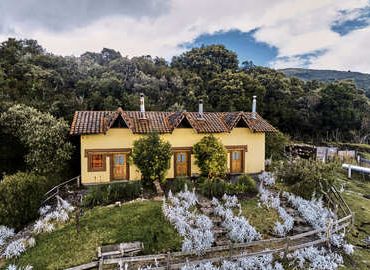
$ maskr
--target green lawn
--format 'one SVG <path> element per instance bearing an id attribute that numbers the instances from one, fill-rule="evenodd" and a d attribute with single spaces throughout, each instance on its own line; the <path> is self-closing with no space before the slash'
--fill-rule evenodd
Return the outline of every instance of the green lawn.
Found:
<path id="1" fill-rule="evenodd" d="M 278 214 L 276 210 L 271 208 L 269 210 L 265 207 L 258 207 L 258 198 L 249 199 L 241 201 L 242 210 L 242 214 L 249 220 L 250 224 L 256 228 L 258 232 L 263 233 L 265 239 L 267 235 L 271 235 L 273 228 L 275 223 L 279 218 Z"/>
<path id="2" fill-rule="evenodd" d="M 170 250 L 178 250 L 180 247 L 181 239 L 172 226 L 164 219 L 161 209 L 161 202 L 146 201 L 122 205 L 121 207 L 98 207 L 87 211 L 81 219 L 81 231 L 79 235 L 76 232 L 76 227 L 73 221 L 50 234 L 45 234 L 41 235 L 36 238 L 37 245 L 29 250 L 16 262 L 22 265 L 30 264 L 33 265 L 35 270 L 48 269 L 60 269 L 89 262 L 96 256 L 96 251 L 97 247 L 103 244 L 109 244 L 134 241 L 143 241 L 146 254 L 164 252 Z"/>
<path id="3" fill-rule="evenodd" d="M 351 179 L 346 178 L 345 174 L 340 174 L 340 184 L 345 184 L 345 190 L 342 194 L 347 203 L 355 215 L 355 225 L 347 235 L 349 242 L 357 246 L 362 246 L 365 244 L 361 241 L 367 236 L 370 235 L 370 200 L 363 197 L 362 194 L 370 194 L 370 181 L 363 181 L 361 176 L 355 176 Z M 345 258 L 346 265 L 346 269 L 370 269 L 370 253 L 369 249 L 357 248 L 353 256 Z"/>

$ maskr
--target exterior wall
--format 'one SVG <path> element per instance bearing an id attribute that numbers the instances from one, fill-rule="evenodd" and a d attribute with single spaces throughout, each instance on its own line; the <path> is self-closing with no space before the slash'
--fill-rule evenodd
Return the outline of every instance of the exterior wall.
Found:
<path id="1" fill-rule="evenodd" d="M 88 160 L 84 150 L 101 149 L 115 149 L 120 148 L 131 149 L 134 141 L 141 137 L 142 135 L 132 133 L 130 129 L 126 128 L 110 128 L 106 134 L 81 135 L 81 177 L 82 183 L 87 184 L 106 182 L 110 182 L 110 156 L 106 158 L 106 172 L 88 172 Z M 264 170 L 265 152 L 265 133 L 253 133 L 247 128 L 235 128 L 229 133 L 215 133 L 215 137 L 220 138 L 221 142 L 226 146 L 231 146 L 246 145 L 247 147 L 244 158 L 244 167 L 246 173 L 258 173 Z M 191 147 L 207 134 L 198 134 L 193 128 L 177 128 L 170 134 L 162 134 L 161 137 L 171 143 L 172 147 Z M 130 180 L 136 180 L 141 178 L 138 168 L 134 165 L 130 163 Z M 195 160 L 194 155 L 191 155 L 191 174 L 199 174 L 199 169 L 195 164 Z M 174 161 L 172 155 L 171 162 L 171 166 L 167 174 L 167 178 L 174 178 Z M 228 169 L 230 165 L 230 156 L 228 153 Z"/>

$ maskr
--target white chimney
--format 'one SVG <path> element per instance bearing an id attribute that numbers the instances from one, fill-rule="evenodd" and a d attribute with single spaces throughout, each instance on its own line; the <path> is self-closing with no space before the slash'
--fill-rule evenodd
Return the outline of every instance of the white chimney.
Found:
<path id="1" fill-rule="evenodd" d="M 256 119 L 256 97 L 258 96 L 253 96 L 252 109 L 252 118 Z"/>
<path id="2" fill-rule="evenodd" d="M 140 117 L 141 119 L 145 119 L 146 118 L 145 113 L 144 97 L 144 94 L 142 93 L 140 93 Z"/>
<path id="3" fill-rule="evenodd" d="M 200 120 L 201 118 L 202 120 L 204 115 L 203 112 L 203 101 L 201 98 L 199 101 L 199 107 L 198 112 Z"/>

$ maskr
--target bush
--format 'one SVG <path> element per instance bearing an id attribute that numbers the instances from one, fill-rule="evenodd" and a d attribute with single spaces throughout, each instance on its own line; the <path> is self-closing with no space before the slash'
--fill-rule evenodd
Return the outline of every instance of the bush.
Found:
<path id="1" fill-rule="evenodd" d="M 220 178 L 216 178 L 212 180 L 204 178 L 200 179 L 199 189 L 201 193 L 205 196 L 209 198 L 215 197 L 220 199 L 224 194 L 233 195 L 245 195 L 247 194 L 252 195 L 257 193 L 257 187 L 256 183 L 251 176 L 247 175 L 242 175 L 237 179 L 236 183 L 231 183 L 224 180 Z"/>
<path id="2" fill-rule="evenodd" d="M 44 198 L 44 195 L 50 187 L 46 177 L 37 175 L 33 173 L 28 173 L 18 172 L 16 174 L 5 176 L 0 183 L 0 224 L 12 227 L 18 230 L 37 218 L 38 216 L 38 210 Z"/>
<path id="3" fill-rule="evenodd" d="M 142 183 L 139 181 L 133 181 L 131 182 L 115 183 L 98 185 L 94 186 L 90 186 L 88 193 L 84 198 L 83 205 L 87 207 L 92 207 L 98 205 L 104 205 L 118 201 L 126 201 L 131 200 L 137 198 L 141 195 L 142 189 Z"/>
<path id="4" fill-rule="evenodd" d="M 176 177 L 178 178 L 171 179 L 167 179 L 164 184 L 164 190 L 167 194 L 168 193 L 170 189 L 173 193 L 177 193 L 183 190 L 185 185 L 187 185 L 188 189 L 191 190 L 194 188 L 194 183 L 187 177 Z"/>
<path id="5" fill-rule="evenodd" d="M 203 137 L 200 141 L 193 146 L 194 155 L 196 160 L 195 161 L 196 164 L 200 169 L 202 176 L 207 176 L 205 177 L 212 178 L 226 175 L 227 167 L 227 152 L 225 148 L 221 142 L 217 138 L 212 135 L 208 135 Z"/>
<path id="6" fill-rule="evenodd" d="M 265 155 L 268 160 L 270 158 L 276 160 L 284 159 L 285 157 L 285 147 L 288 145 L 289 141 L 289 137 L 285 135 L 281 132 L 277 132 L 275 133 L 267 133 L 266 136 L 266 151 Z"/>
<path id="7" fill-rule="evenodd" d="M 285 183 L 289 186 L 290 191 L 306 199 L 310 199 L 313 194 L 320 195 L 322 191 L 327 192 L 334 183 L 336 178 L 337 164 L 333 163 L 325 163 L 302 159 L 298 159 L 290 162 L 290 160 L 283 163 L 277 168 L 276 172 L 277 178 Z"/>
<path id="8" fill-rule="evenodd" d="M 169 142 L 166 142 L 161 139 L 157 133 L 151 133 L 146 136 L 135 141 L 134 143 L 132 155 L 133 161 L 140 170 L 143 178 L 146 181 L 164 180 L 166 171 L 170 168 L 170 161 L 172 154 L 171 146 Z"/>

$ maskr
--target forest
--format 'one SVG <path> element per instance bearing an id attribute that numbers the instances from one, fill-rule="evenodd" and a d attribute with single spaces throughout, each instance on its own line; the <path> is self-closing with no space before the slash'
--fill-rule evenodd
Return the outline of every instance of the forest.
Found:
<path id="1" fill-rule="evenodd" d="M 147 110 L 193 111 L 197 110 L 198 99 L 204 99 L 204 111 L 251 111 L 252 95 L 257 95 L 257 111 L 273 125 L 293 139 L 309 142 L 337 141 L 354 142 L 366 142 L 366 135 L 370 133 L 370 102 L 363 89 L 358 89 L 353 81 L 339 81 L 328 83 L 316 81 L 304 81 L 297 78 L 289 78 L 282 73 L 273 69 L 253 65 L 251 61 L 239 63 L 237 54 L 221 45 L 204 46 L 195 48 L 173 57 L 171 61 L 149 55 L 130 58 L 113 49 L 104 48 L 100 53 L 87 52 L 79 56 L 59 56 L 46 51 L 36 40 L 19 40 L 10 38 L 0 44 L 0 128 L 2 172 L 13 172 L 31 164 L 40 164 L 41 155 L 48 152 L 47 146 L 36 139 L 41 133 L 44 139 L 50 131 L 54 131 L 54 138 L 67 133 L 75 110 L 115 110 L 119 106 L 126 110 L 139 110 L 139 93 L 145 93 Z M 60 159 L 69 160 L 65 153 L 70 153 L 74 145 L 74 156 L 78 147 L 75 138 L 67 138 L 67 145 L 62 145 L 56 141 L 50 142 L 49 147 L 53 149 L 59 149 Z M 42 153 L 35 151 L 23 158 L 30 148 L 36 148 L 37 144 L 44 148 Z M 48 123 L 47 128 L 35 128 L 40 122 Z M 40 172 L 46 168 L 39 168 Z"/>

